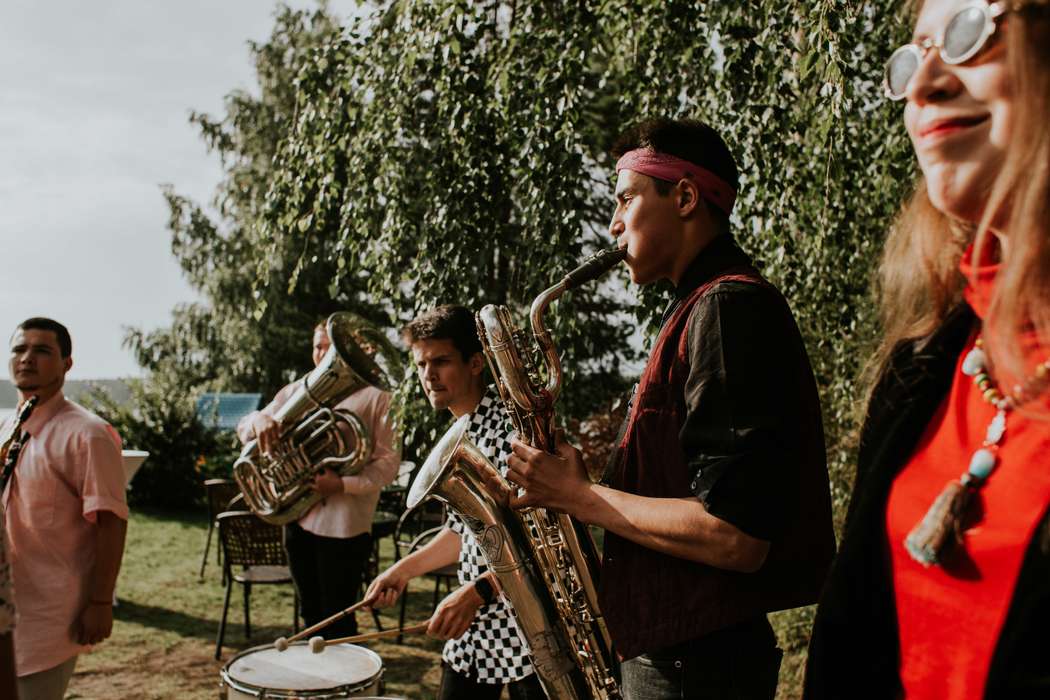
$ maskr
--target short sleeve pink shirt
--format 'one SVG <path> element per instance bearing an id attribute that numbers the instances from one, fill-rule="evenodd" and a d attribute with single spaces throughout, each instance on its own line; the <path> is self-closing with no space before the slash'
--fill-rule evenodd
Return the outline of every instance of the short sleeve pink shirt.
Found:
<path id="1" fill-rule="evenodd" d="M 0 635 L 11 634 L 15 624 L 15 610 L 11 577 L 11 569 L 7 553 L 3 508 L 0 505 Z"/>
<path id="2" fill-rule="evenodd" d="M 23 427 L 29 434 L 13 475 L 3 496 L 19 624 L 15 629 L 16 664 L 20 676 L 47 670 L 88 649 L 74 642 L 73 625 L 87 601 L 95 557 L 97 511 L 108 511 L 125 520 L 128 516 L 120 438 L 110 425 L 94 414 L 58 394 L 36 408 Z"/>

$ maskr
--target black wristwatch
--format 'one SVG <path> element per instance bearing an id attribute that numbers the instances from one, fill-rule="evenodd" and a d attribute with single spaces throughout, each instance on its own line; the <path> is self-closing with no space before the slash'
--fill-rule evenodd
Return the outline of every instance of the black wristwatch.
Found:
<path id="1" fill-rule="evenodd" d="M 475 580 L 473 584 L 476 591 L 486 605 L 492 604 L 495 600 L 497 595 L 494 588 L 487 578 L 482 577 Z"/>

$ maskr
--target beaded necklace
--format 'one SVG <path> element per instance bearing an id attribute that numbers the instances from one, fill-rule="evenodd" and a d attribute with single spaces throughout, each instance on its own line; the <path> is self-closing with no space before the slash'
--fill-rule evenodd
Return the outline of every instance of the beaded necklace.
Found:
<path id="1" fill-rule="evenodd" d="M 1033 375 L 1014 387 L 1013 395 L 1004 394 L 996 385 L 990 373 L 982 338 L 978 337 L 974 347 L 963 360 L 961 371 L 972 378 L 983 399 L 998 410 L 989 424 L 982 445 L 972 455 L 968 468 L 958 480 L 949 482 L 933 503 L 922 520 L 905 538 L 905 548 L 913 559 L 926 567 L 937 565 L 953 546 L 962 543 L 962 522 L 972 498 L 993 472 L 998 462 L 998 448 L 1004 437 L 1009 412 L 1033 398 L 1046 389 L 1050 375 L 1050 358 L 1037 366 Z"/>

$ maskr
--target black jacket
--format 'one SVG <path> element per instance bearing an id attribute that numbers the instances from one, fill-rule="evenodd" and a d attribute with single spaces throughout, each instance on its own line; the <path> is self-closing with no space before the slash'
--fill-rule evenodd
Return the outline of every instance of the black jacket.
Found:
<path id="1" fill-rule="evenodd" d="M 966 304 L 958 306 L 926 343 L 905 343 L 893 353 L 889 368 L 876 387 L 861 436 L 857 475 L 847 515 L 845 532 L 818 608 L 810 643 L 804 690 L 806 700 L 867 698 L 891 700 L 900 696 L 898 635 L 888 549 L 884 526 L 884 513 L 892 482 L 911 456 L 928 423 L 950 390 L 958 358 L 975 324 L 975 314 Z M 1050 629 L 1050 519 L 1045 512 L 1024 558 L 1014 596 L 991 663 L 985 698 L 1050 697 L 1050 651 L 1045 638 Z"/>

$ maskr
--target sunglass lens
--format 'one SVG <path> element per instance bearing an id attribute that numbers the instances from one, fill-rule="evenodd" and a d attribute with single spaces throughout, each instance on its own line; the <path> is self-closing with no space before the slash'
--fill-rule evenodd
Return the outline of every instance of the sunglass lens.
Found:
<path id="1" fill-rule="evenodd" d="M 954 16 L 944 31 L 944 56 L 950 61 L 960 61 L 965 59 L 974 49 L 982 36 L 986 19 L 982 8 L 972 7 L 963 10 Z"/>
<path id="2" fill-rule="evenodd" d="M 921 57 L 918 51 L 910 46 L 899 48 L 891 57 L 886 66 L 886 84 L 891 95 L 895 97 L 903 96 L 907 88 L 908 83 L 917 70 Z"/>

